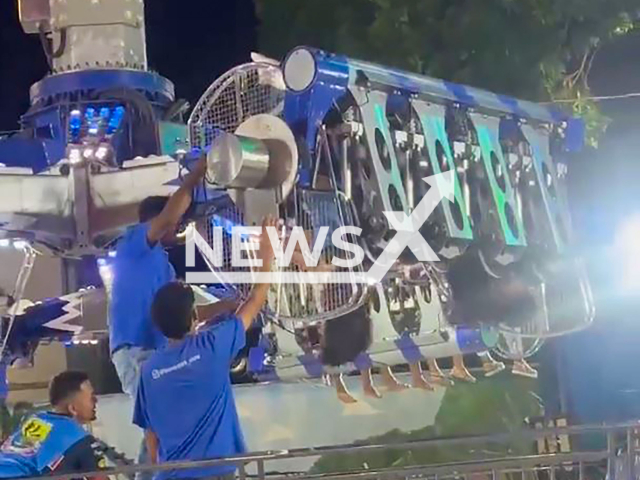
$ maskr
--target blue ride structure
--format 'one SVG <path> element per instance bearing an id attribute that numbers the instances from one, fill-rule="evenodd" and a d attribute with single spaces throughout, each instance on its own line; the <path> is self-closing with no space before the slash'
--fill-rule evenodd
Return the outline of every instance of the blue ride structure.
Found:
<path id="1" fill-rule="evenodd" d="M 493 349 L 507 357 L 528 357 L 548 338 L 587 328 L 594 315 L 588 280 L 572 246 L 572 229 L 565 188 L 571 155 L 581 148 L 585 131 L 581 121 L 558 109 L 306 47 L 295 48 L 281 62 L 261 57 L 233 69 L 216 80 L 192 109 L 175 95 L 171 81 L 147 70 L 143 0 L 23 0 L 19 3 L 21 23 L 27 32 L 39 35 L 50 63 L 51 73 L 31 88 L 31 107 L 22 118 L 20 130 L 0 137 L 0 238 L 25 240 L 35 247 L 61 257 L 105 256 L 126 227 L 136 221 L 136 207 L 146 196 L 171 194 L 192 159 L 205 152 L 209 161 L 206 181 L 196 190 L 188 227 L 200 233 L 212 249 L 225 249 L 222 264 L 207 264 L 213 275 L 234 269 L 228 249 L 232 235 L 218 235 L 220 225 L 254 225 L 268 212 L 286 219 L 289 225 L 302 226 L 314 239 L 322 228 L 356 227 L 362 233 L 354 240 L 366 254 L 359 267 L 342 267 L 341 273 L 360 279 L 340 284 L 281 284 L 272 292 L 258 334 L 238 364 L 240 370 L 283 378 L 321 375 L 330 370 L 322 358 L 322 341 L 314 337 L 323 325 L 364 314 L 373 326 L 369 349 L 339 368 L 354 369 L 357 363 L 392 364 Z M 452 300 L 445 275 L 454 261 L 473 256 L 490 279 L 512 275 L 525 280 L 535 292 L 537 315 L 524 326 L 454 326 L 447 320 Z M 431 191 L 426 177 L 442 178 L 449 174 L 450 201 L 440 201 L 417 229 L 439 260 L 423 262 L 409 249 L 404 251 L 376 286 L 360 280 L 397 234 L 384 212 L 410 216 Z M 49 338 L 59 312 L 47 319 L 30 311 L 3 323 L 3 357 L 15 358 L 23 331 Z M 320 249 L 323 260 L 342 255 L 333 244 Z M 241 296 L 247 285 L 226 285 Z M 72 335 L 103 331 L 107 328 L 92 327 Z M 279 273 L 296 273 L 294 267 L 281 267 Z"/>

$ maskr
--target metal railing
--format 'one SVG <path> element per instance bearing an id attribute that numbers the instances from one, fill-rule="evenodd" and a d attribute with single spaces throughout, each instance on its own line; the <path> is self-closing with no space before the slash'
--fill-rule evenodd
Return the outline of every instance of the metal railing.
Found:
<path id="1" fill-rule="evenodd" d="M 129 476 L 139 472 L 175 471 L 198 468 L 233 465 L 238 468 L 238 479 L 281 480 L 294 478 L 304 480 L 430 479 L 499 480 L 560 479 L 593 480 L 597 479 L 620 480 L 638 479 L 636 472 L 640 472 L 640 465 L 636 465 L 640 456 L 638 441 L 640 437 L 640 422 L 612 425 L 596 425 L 543 429 L 529 429 L 511 433 L 427 439 L 383 444 L 356 444 L 260 452 L 226 458 L 195 461 L 174 462 L 157 465 L 137 465 L 121 467 L 83 474 L 84 477 Z M 469 451 L 483 451 L 478 447 L 487 444 L 509 446 L 516 442 L 531 441 L 532 449 L 536 440 L 569 436 L 572 440 L 587 435 L 599 437 L 605 447 L 601 449 L 577 449 L 573 451 L 548 454 L 515 455 L 442 463 L 431 463 L 370 469 L 365 466 L 359 469 L 325 473 L 293 472 L 277 472 L 267 470 L 268 465 L 278 461 L 298 459 L 311 459 L 328 455 L 350 455 L 377 453 L 389 450 L 416 450 L 434 447 L 454 449 L 460 453 L 466 446 Z M 47 476 L 52 480 L 70 480 L 80 475 L 74 474 Z"/>

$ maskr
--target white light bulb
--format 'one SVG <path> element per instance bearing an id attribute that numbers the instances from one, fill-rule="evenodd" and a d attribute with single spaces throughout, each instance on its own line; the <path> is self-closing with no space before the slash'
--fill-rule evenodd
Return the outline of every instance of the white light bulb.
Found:
<path id="1" fill-rule="evenodd" d="M 621 270 L 620 277 L 625 288 L 635 290 L 640 290 L 640 215 L 636 215 L 627 219 L 623 225 L 617 231 L 615 243 L 615 250 Z"/>
<path id="2" fill-rule="evenodd" d="M 24 250 L 27 246 L 28 245 L 26 242 L 19 240 L 13 242 L 13 247 L 18 250 Z"/>
<path id="3" fill-rule="evenodd" d="M 99 147 L 96 152 L 96 158 L 100 160 L 104 160 L 106 157 L 108 153 L 108 149 L 105 147 Z"/>
<path id="4" fill-rule="evenodd" d="M 82 158 L 80 152 L 80 150 L 76 148 L 70 150 L 69 155 L 69 161 L 73 164 L 77 164 L 81 162 Z"/>

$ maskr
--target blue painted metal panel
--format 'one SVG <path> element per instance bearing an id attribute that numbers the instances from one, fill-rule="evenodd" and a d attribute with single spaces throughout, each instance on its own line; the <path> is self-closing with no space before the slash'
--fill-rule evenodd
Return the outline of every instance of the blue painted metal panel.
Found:
<path id="1" fill-rule="evenodd" d="M 32 168 L 35 173 L 43 170 L 48 167 L 48 162 L 45 147 L 42 141 L 34 139 L 27 139 L 14 136 L 0 141 L 0 163 L 8 167 L 13 167 Z"/>
<path id="2" fill-rule="evenodd" d="M 126 87 L 132 89 L 145 91 L 162 97 L 171 102 L 175 97 L 174 86 L 169 80 L 159 75 L 149 72 L 126 70 L 87 70 L 53 75 L 45 78 L 31 87 L 30 93 L 32 105 L 51 97 L 79 91 L 97 91 L 110 89 L 118 87 Z"/>

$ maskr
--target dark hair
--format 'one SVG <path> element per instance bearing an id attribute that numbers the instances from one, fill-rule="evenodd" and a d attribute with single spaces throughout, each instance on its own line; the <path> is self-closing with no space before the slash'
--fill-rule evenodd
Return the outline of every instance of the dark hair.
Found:
<path id="1" fill-rule="evenodd" d="M 80 391 L 82 384 L 89 380 L 88 376 L 85 372 L 77 371 L 65 371 L 55 376 L 51 381 L 49 389 L 49 401 L 52 406 L 57 406 L 66 401 L 72 396 Z"/>
<path id="2" fill-rule="evenodd" d="M 158 328 L 167 338 L 174 339 L 182 339 L 190 330 L 192 323 L 195 298 L 193 291 L 189 285 L 181 282 L 170 282 L 162 287 L 156 294 L 153 301 L 151 312 L 153 320 Z"/>
<path id="3" fill-rule="evenodd" d="M 535 297 L 529 289 L 529 283 L 526 278 L 513 272 L 509 272 L 500 278 L 495 278 L 487 273 L 478 257 L 474 255 L 460 258 L 452 265 L 447 274 L 447 278 L 451 291 L 451 304 L 448 310 L 448 322 L 453 325 L 475 325 L 480 323 L 497 325 L 501 323 L 514 327 L 520 326 L 530 320 L 535 315 L 537 308 Z"/>
<path id="4" fill-rule="evenodd" d="M 366 351 L 370 347 L 372 336 L 372 329 L 371 320 L 365 305 L 358 309 L 344 316 L 326 321 L 324 328 L 324 347 L 322 351 L 322 363 L 331 366 L 339 366 L 354 361 L 358 355 Z"/>
<path id="5" fill-rule="evenodd" d="M 138 210 L 138 215 L 140 223 L 144 223 L 147 222 L 160 214 L 166 205 L 168 201 L 169 197 L 165 196 L 149 196 L 142 201 L 139 205 Z"/>

